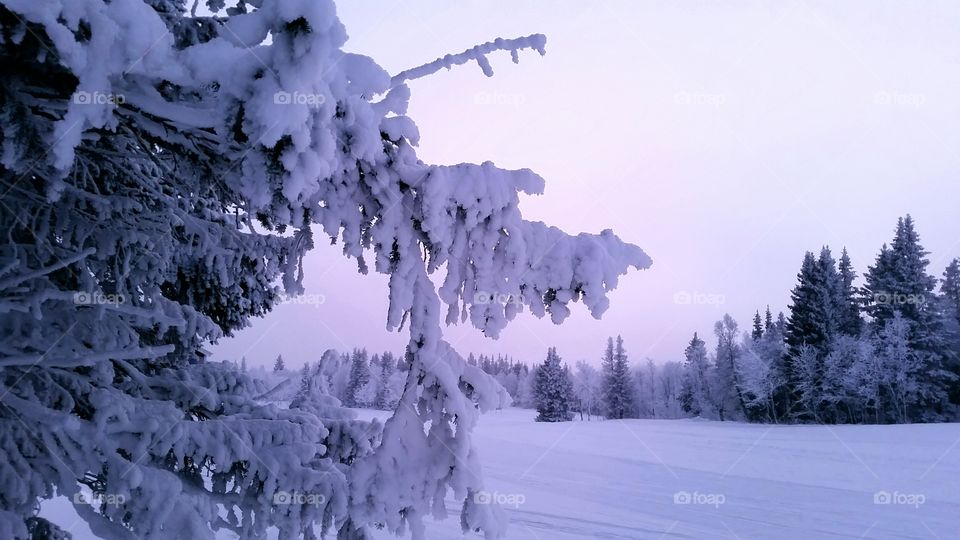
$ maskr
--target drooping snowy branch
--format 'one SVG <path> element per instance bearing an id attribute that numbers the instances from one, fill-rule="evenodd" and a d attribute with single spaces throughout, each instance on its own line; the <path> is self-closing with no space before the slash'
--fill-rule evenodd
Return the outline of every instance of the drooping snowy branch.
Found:
<path id="1" fill-rule="evenodd" d="M 537 51 L 541 56 L 545 54 L 546 35 L 538 34 L 533 34 L 528 36 L 511 39 L 498 38 L 493 41 L 481 44 L 457 54 L 449 54 L 423 65 L 405 70 L 391 77 L 391 87 L 395 87 L 407 81 L 422 78 L 437 72 L 442 68 L 450 69 L 454 66 L 465 64 L 472 60 L 476 61 L 485 75 L 489 77 L 493 75 L 493 71 L 488 59 L 487 55 L 497 51 L 509 51 L 514 63 L 519 63 L 519 50 L 530 48 Z"/>

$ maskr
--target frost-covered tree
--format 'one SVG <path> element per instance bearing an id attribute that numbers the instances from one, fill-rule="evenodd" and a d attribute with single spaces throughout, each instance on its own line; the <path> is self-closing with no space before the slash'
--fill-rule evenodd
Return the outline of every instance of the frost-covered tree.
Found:
<path id="1" fill-rule="evenodd" d="M 285 370 L 285 363 L 283 359 L 282 355 L 278 355 L 275 361 L 273 368 L 273 372 L 280 372 Z"/>
<path id="2" fill-rule="evenodd" d="M 561 363 L 561 359 L 554 347 L 548 349 L 546 360 L 537 368 L 534 386 L 534 398 L 538 415 L 535 421 L 542 422 L 559 422 L 572 420 L 573 415 L 570 401 L 573 394 L 573 389 L 568 370 Z"/>
<path id="3" fill-rule="evenodd" d="M 376 397 L 373 404 L 374 408 L 382 410 L 386 410 L 393 404 L 395 397 L 392 383 L 396 369 L 396 363 L 391 353 L 385 352 L 379 359 L 378 365 L 379 369 L 379 377 Z"/>
<path id="4" fill-rule="evenodd" d="M 600 373 L 596 368 L 582 360 L 576 363 L 573 378 L 574 393 L 578 404 L 577 408 L 580 413 L 582 420 L 585 412 L 588 420 L 593 416 L 603 415 L 602 406 L 603 380 Z"/>
<path id="5" fill-rule="evenodd" d="M 646 362 L 641 365 L 636 366 L 633 372 L 635 402 L 637 413 L 640 418 L 656 418 L 658 411 L 656 396 L 657 368 L 652 359 L 648 358 Z"/>
<path id="6" fill-rule="evenodd" d="M 603 377 L 603 385 L 604 413 L 608 419 L 619 419 L 631 417 L 635 414 L 633 399 L 633 383 L 631 379 L 628 361 L 621 336 L 617 336 L 615 346 L 613 339 L 609 337 L 602 363 Z"/>
<path id="7" fill-rule="evenodd" d="M 716 322 L 714 328 L 714 333 L 717 339 L 717 345 L 714 360 L 714 368 L 710 379 L 714 387 L 711 392 L 714 402 L 714 406 L 718 413 L 720 420 L 735 419 L 742 418 L 745 404 L 737 365 L 740 359 L 742 352 L 739 341 L 739 328 L 737 323 L 729 314 L 725 314 L 722 319 Z"/>
<path id="8" fill-rule="evenodd" d="M 424 539 L 423 517 L 444 515 L 449 490 L 461 506 L 461 525 L 491 538 L 504 535 L 504 520 L 495 506 L 477 504 L 471 495 L 483 487 L 471 433 L 481 412 L 498 406 L 507 398 L 493 380 L 461 359 L 442 339 L 442 324 L 467 320 L 493 337 L 524 308 L 560 323 L 579 300 L 598 318 L 608 306 L 607 293 L 630 267 L 646 268 L 651 259 L 610 233 L 572 235 L 520 216 L 519 193 L 541 193 L 544 181 L 529 170 L 506 171 L 490 163 L 432 166 L 416 158 L 417 128 L 406 112 L 410 91 L 406 81 L 474 60 L 490 75 L 489 54 L 505 49 L 516 59 L 521 48 L 545 52 L 543 35 L 491 42 L 392 76 L 369 58 L 343 51 L 347 36 L 331 1 L 266 0 L 206 3 L 215 16 L 192 16 L 183 1 L 4 0 L 0 9 L 0 199 L 0 311 L 2 385 L 0 538 L 24 537 L 37 524 L 38 500 L 87 490 L 127 496 L 117 507 L 76 506 L 95 534 L 105 538 L 213 538 L 215 530 L 230 530 L 242 538 L 261 537 L 274 525 L 282 538 L 311 538 L 324 533 L 358 539 L 371 526 Z M 265 389 L 230 365 L 202 361 L 199 348 L 246 326 L 289 294 L 301 293 L 302 256 L 312 247 L 314 230 L 337 242 L 363 273 L 372 269 L 389 277 L 387 328 L 409 332 L 407 380 L 395 414 L 383 426 L 342 424 L 333 405 L 283 410 L 256 401 Z M 324 504 L 274 504 L 276 494 L 294 491 Z M 479 291 L 524 301 L 477 303 Z"/>
<path id="9" fill-rule="evenodd" d="M 772 323 L 766 330 L 759 340 L 745 339 L 736 360 L 736 369 L 744 403 L 744 412 L 747 419 L 753 421 L 779 422 L 779 413 L 775 404 L 775 398 L 785 379 L 781 371 L 782 359 L 785 353 L 783 337 Z"/>
<path id="10" fill-rule="evenodd" d="M 348 407 L 361 407 L 369 404 L 363 400 L 362 393 L 371 380 L 370 366 L 368 364 L 368 354 L 366 349 L 354 349 L 351 356 L 349 376 L 345 393 L 344 405 Z"/>
<path id="11" fill-rule="evenodd" d="M 928 260 L 911 216 L 899 218 L 893 241 L 889 248 L 884 244 L 874 265 L 867 270 L 864 291 L 867 312 L 870 316 L 871 334 L 878 339 L 890 333 L 887 323 L 898 316 L 905 320 L 896 326 L 906 328 L 908 345 L 917 361 L 922 363 L 919 395 L 923 410 L 920 416 L 928 421 L 949 416 L 949 389 L 958 382 L 958 373 L 951 371 L 950 356 L 945 354 L 946 344 L 941 305 L 934 292 L 937 282 L 935 277 L 927 273 Z"/>

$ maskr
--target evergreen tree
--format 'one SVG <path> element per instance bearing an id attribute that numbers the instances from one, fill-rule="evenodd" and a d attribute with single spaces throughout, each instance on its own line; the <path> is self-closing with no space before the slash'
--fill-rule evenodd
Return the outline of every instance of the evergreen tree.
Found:
<path id="1" fill-rule="evenodd" d="M 634 413 L 633 394 L 630 373 L 627 357 L 623 344 L 622 337 L 618 335 L 615 346 L 612 338 L 608 338 L 607 348 L 603 360 L 604 386 L 604 402 L 607 419 L 620 419 L 629 417 Z"/>
<path id="2" fill-rule="evenodd" d="M 274 372 L 279 372 L 284 370 L 285 368 L 285 364 L 282 355 L 278 355 L 275 361 L 275 363 L 273 369 Z"/>
<path id="3" fill-rule="evenodd" d="M 245 356 L 243 356 L 241 360 L 241 365 L 240 367 L 242 372 L 247 372 L 248 370 L 247 360 Z"/>
<path id="4" fill-rule="evenodd" d="M 846 248 L 843 248 L 839 262 L 840 292 L 837 301 L 841 311 L 839 330 L 841 334 L 855 337 L 860 335 L 863 324 L 857 292 L 853 284 L 856 278 L 856 274 Z"/>
<path id="5" fill-rule="evenodd" d="M 764 331 L 768 331 L 774 327 L 774 322 L 771 311 L 769 305 L 767 305 L 765 314 Z"/>
<path id="6" fill-rule="evenodd" d="M 960 324 L 960 258 L 954 258 L 944 271 L 940 291 L 945 303 L 944 310 L 945 315 L 953 317 L 958 324 Z"/>
<path id="7" fill-rule="evenodd" d="M 798 357 L 801 349 L 805 345 L 826 351 L 827 347 L 828 335 L 826 316 L 824 312 L 824 290 L 818 263 L 812 252 L 807 252 L 804 257 L 801 269 L 798 275 L 798 282 L 791 294 L 790 316 L 787 322 L 786 342 L 791 356 Z"/>
<path id="8" fill-rule="evenodd" d="M 759 310 L 755 314 L 753 321 L 753 327 L 751 336 L 754 341 L 759 341 L 762 337 L 764 332 L 764 328 L 763 321 L 761 318 Z M 769 316 L 769 310 L 768 313 Z"/>
<path id="9" fill-rule="evenodd" d="M 916 395 L 919 402 L 916 407 L 901 408 L 898 413 L 901 419 L 913 411 L 922 412 L 922 419 L 929 420 L 942 417 L 946 414 L 951 389 L 958 379 L 958 375 L 950 370 L 950 357 L 945 352 L 946 347 L 941 304 L 934 293 L 937 282 L 935 277 L 927 273 L 928 260 L 911 216 L 899 218 L 894 238 L 889 248 L 884 244 L 874 266 L 869 267 L 866 277 L 865 293 L 866 309 L 871 318 L 871 334 L 878 337 L 891 332 L 887 323 L 902 316 L 903 323 L 898 322 L 898 331 L 905 328 L 908 348 L 921 364 L 919 386 Z"/>
<path id="10" fill-rule="evenodd" d="M 378 364 L 380 371 L 376 397 L 374 398 L 373 408 L 381 410 L 388 410 L 393 403 L 394 398 L 391 386 L 391 380 L 396 368 L 392 354 L 386 351 L 378 360 Z"/>
<path id="11" fill-rule="evenodd" d="M 370 372 L 368 364 L 368 355 L 365 349 L 355 349 L 351 355 L 349 377 L 345 394 L 345 398 L 344 405 L 348 407 L 359 407 L 364 405 L 361 392 L 370 381 Z"/>
<path id="12" fill-rule="evenodd" d="M 561 365 L 561 360 L 554 347 L 548 349 L 546 360 L 537 370 L 534 383 L 534 396 L 535 406 L 538 413 L 535 421 L 542 422 L 559 422 L 572 420 L 573 416 L 571 409 L 571 399 L 573 395 L 573 389 L 568 369 Z"/>
<path id="13" fill-rule="evenodd" d="M 947 267 L 943 274 L 943 278 L 940 288 L 940 307 L 944 340 L 945 367 L 955 376 L 950 389 L 950 402 L 956 405 L 960 405 L 960 258 L 955 258 Z"/>
<path id="14" fill-rule="evenodd" d="M 494 337 L 512 320 L 518 306 L 477 302 L 478 284 L 506 284 L 513 292 L 543 290 L 522 299 L 531 310 L 564 320 L 571 301 L 581 301 L 598 318 L 619 275 L 652 264 L 642 251 L 608 232 L 570 236 L 544 223 L 524 220 L 518 208 L 519 194 L 541 192 L 543 179 L 529 170 L 501 170 L 489 163 L 438 167 L 417 158 L 417 125 L 406 114 L 410 93 L 407 81 L 474 60 L 490 75 L 487 54 L 533 48 L 544 53 L 543 35 L 498 40 L 392 76 L 371 58 L 344 51 L 347 33 L 331 0 L 305 2 L 269 0 L 206 1 L 198 14 L 183 0 L 51 0 L 0 4 L 0 182 L 1 378 L 9 382 L 3 402 L 4 473 L 0 537 L 22 539 L 42 500 L 87 488 L 128 496 L 124 505 L 76 508 L 101 537 L 212 539 L 218 532 L 251 539 L 276 530 L 283 538 L 365 538 L 370 527 L 425 538 L 423 516 L 444 514 L 450 489 L 454 486 L 463 527 L 493 539 L 504 536 L 504 512 L 468 497 L 483 488 L 471 433 L 482 411 L 493 409 L 504 395 L 493 379 L 469 367 L 444 343 L 440 302 L 462 304 L 475 327 Z M 384 423 L 361 421 L 341 422 L 330 415 L 261 406 L 257 382 L 226 365 L 205 361 L 202 346 L 240 331 L 290 295 L 302 293 L 303 257 L 319 240 L 334 241 L 366 274 L 370 269 L 389 277 L 388 329 L 409 328 L 409 374 L 403 394 L 417 407 L 398 410 Z M 277 508 L 273 495 L 288 491 L 321 496 L 322 503 Z M 295 94 L 320 101 L 297 102 Z"/>
<path id="15" fill-rule="evenodd" d="M 678 397 L 682 410 L 690 415 L 707 417 L 712 416 L 713 408 L 711 402 L 708 378 L 709 374 L 709 363 L 705 343 L 695 332 L 693 337 L 685 350 L 682 379 Z"/>

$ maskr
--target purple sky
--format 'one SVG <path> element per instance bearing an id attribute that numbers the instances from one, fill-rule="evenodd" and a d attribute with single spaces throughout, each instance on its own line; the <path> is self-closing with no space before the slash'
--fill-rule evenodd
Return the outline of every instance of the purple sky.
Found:
<path id="1" fill-rule="evenodd" d="M 654 267 L 624 277 L 602 322 L 594 320 L 578 305 L 563 327 L 523 314 L 494 342 L 467 326 L 447 328 L 446 337 L 458 350 L 509 354 L 527 361 L 541 361 L 548 345 L 556 345 L 565 361 L 598 361 L 607 335 L 622 333 L 632 359 L 678 360 L 693 330 L 710 335 L 714 321 L 728 311 L 746 329 L 756 308 L 785 309 L 804 252 L 829 244 L 837 252 L 846 245 L 859 272 L 864 272 L 883 243 L 890 240 L 898 215 L 913 214 L 936 275 L 960 252 L 960 2 L 752 2 L 687 4 L 664 1 L 397 1 L 350 0 L 338 8 L 351 37 L 348 50 L 369 55 L 392 73 L 495 38 L 544 33 L 548 37 L 546 57 L 527 51 L 515 66 L 503 52 L 491 58 L 496 75 L 487 79 L 473 63 L 413 83 L 410 115 L 421 129 L 420 158 L 437 165 L 490 160 L 505 168 L 529 167 L 547 179 L 546 194 L 521 200 L 524 215 L 575 232 L 612 229 L 653 256 Z M 270 364 L 280 352 L 291 367 L 317 359 L 326 348 L 402 349 L 407 334 L 385 332 L 386 279 L 378 275 L 361 276 L 337 248 L 321 246 L 306 259 L 307 297 L 299 304 L 283 305 L 245 331 L 213 348 L 219 359 L 246 357 L 251 365 Z"/>

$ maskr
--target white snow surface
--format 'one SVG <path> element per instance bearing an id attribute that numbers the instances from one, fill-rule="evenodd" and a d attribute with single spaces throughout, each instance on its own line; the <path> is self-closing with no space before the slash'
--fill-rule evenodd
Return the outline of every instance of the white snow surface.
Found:
<path id="1" fill-rule="evenodd" d="M 519 540 L 728 538 L 736 540 L 761 539 L 913 538 L 920 539 L 955 539 L 960 531 L 960 424 L 797 426 L 687 420 L 578 421 L 552 424 L 533 422 L 536 411 L 512 408 L 485 414 L 474 432 L 489 498 L 503 501 L 511 522 L 506 538 Z M 481 538 L 462 534 L 455 513 L 444 521 L 427 520 L 427 538 L 434 540 Z M 51 501 L 42 513 L 67 526 L 58 511 L 73 511 L 68 505 Z M 76 540 L 94 539 L 79 521 L 71 528 Z M 383 411 L 358 410 L 360 417 L 385 419 Z M 673 501 L 679 492 L 702 504 L 678 504 Z M 875 496 L 887 492 L 892 504 L 876 504 Z M 396 538 L 385 532 L 374 532 L 377 539 Z M 455 509 L 456 502 L 451 495 L 446 502 Z"/>
<path id="2" fill-rule="evenodd" d="M 535 410 L 509 409 L 485 414 L 474 432 L 490 498 L 516 504 L 504 504 L 510 520 L 507 538 L 520 540 L 705 538 L 758 539 L 916 538 L 920 539 L 957 538 L 960 533 L 960 424 L 868 425 L 817 426 L 809 425 L 765 425 L 695 420 L 639 420 L 574 422 L 549 424 L 534 422 Z M 464 538 L 455 519 L 427 524 L 427 538 L 439 540 Z M 685 492 L 701 503 L 724 501 L 720 505 L 674 503 L 675 494 Z M 874 504 L 875 496 L 887 492 L 894 504 Z M 362 411 L 365 417 L 384 413 Z M 392 538 L 380 532 L 375 538 Z"/>

